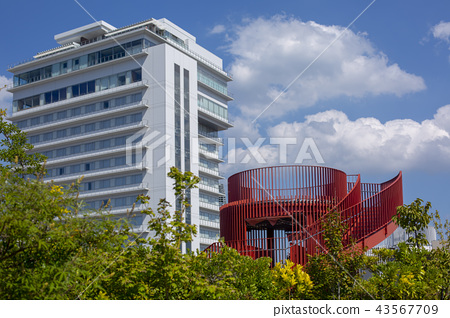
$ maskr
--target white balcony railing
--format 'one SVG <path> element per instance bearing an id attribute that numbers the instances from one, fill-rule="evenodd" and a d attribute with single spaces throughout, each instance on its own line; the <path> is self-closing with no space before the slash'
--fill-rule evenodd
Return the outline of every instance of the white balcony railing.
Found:
<path id="1" fill-rule="evenodd" d="M 36 143 L 34 143 L 34 149 L 39 149 L 44 147 L 55 146 L 62 143 L 65 144 L 70 142 L 74 142 L 84 140 L 100 137 L 105 135 L 109 135 L 130 130 L 131 129 L 136 129 L 141 128 L 148 127 L 148 121 L 144 120 L 136 123 L 131 123 L 126 125 L 120 126 L 118 128 L 99 130 L 95 133 L 89 132 L 77 135 L 73 137 L 66 138 L 62 138 L 55 140 L 44 141 Z"/>
<path id="2" fill-rule="evenodd" d="M 149 105 L 146 99 L 140 102 L 127 104 L 115 107 L 111 107 L 107 109 L 103 109 L 98 111 L 73 117 L 57 120 L 51 122 L 34 125 L 28 128 L 25 128 L 22 130 L 28 133 L 44 129 L 55 128 L 59 126 L 65 126 L 74 122 L 80 122 L 86 119 L 95 119 L 99 117 L 105 117 L 105 114 L 109 116 L 115 114 L 131 110 L 145 106 L 148 107 Z"/>

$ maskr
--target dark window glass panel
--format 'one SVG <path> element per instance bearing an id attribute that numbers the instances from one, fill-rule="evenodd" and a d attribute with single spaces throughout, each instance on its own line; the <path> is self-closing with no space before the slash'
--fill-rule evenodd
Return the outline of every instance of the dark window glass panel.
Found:
<path id="1" fill-rule="evenodd" d="M 32 99 L 32 103 L 33 107 L 41 105 L 40 104 L 40 99 L 39 95 L 35 95 L 37 96 L 33 96 Z"/>
<path id="2" fill-rule="evenodd" d="M 52 96 L 52 102 L 56 102 L 59 101 L 59 90 L 56 90 L 51 92 Z"/>
<path id="3" fill-rule="evenodd" d="M 78 97 L 80 94 L 80 89 L 79 85 L 73 85 L 72 88 L 72 97 Z"/>
<path id="4" fill-rule="evenodd" d="M 59 96 L 60 100 L 65 100 L 67 97 L 67 88 L 63 88 L 59 90 Z"/>
<path id="5" fill-rule="evenodd" d="M 81 83 L 80 85 L 79 83 L 80 91 L 80 95 L 83 95 L 87 94 L 87 83 Z"/>
<path id="6" fill-rule="evenodd" d="M 87 82 L 87 89 L 88 93 L 94 93 L 95 91 L 95 80 Z"/>
<path id="7" fill-rule="evenodd" d="M 121 74 L 117 76 L 117 85 L 120 86 L 125 85 L 126 83 L 126 76 L 125 74 Z"/>
<path id="8" fill-rule="evenodd" d="M 46 92 L 44 95 L 44 103 L 47 104 L 51 103 L 52 95 L 51 97 L 51 92 Z"/>
<path id="9" fill-rule="evenodd" d="M 142 74 L 141 69 L 139 69 L 131 71 L 131 76 L 132 82 L 137 82 L 142 80 Z"/>

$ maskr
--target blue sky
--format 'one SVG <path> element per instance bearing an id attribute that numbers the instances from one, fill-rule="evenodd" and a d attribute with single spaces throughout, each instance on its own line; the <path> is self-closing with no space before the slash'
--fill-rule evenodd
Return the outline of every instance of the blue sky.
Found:
<path id="1" fill-rule="evenodd" d="M 238 139 L 237 164 L 224 166 L 226 174 L 261 165 L 253 158 L 245 165 L 241 160 L 249 152 L 239 138 L 246 136 L 253 145 L 260 138 L 266 138 L 259 150 L 267 165 L 280 163 L 280 148 L 268 142 L 270 137 L 297 138 L 297 144 L 288 147 L 287 163 L 293 163 L 304 139 L 312 137 L 323 158 L 324 165 L 341 169 L 348 173 L 361 173 L 364 182 L 377 182 L 389 179 L 402 169 L 404 178 L 404 202 L 409 203 L 418 197 L 431 202 L 446 218 L 450 218 L 450 208 L 446 201 L 450 188 L 450 105 L 450 69 L 450 2 L 442 0 L 430 2 L 410 0 L 396 1 L 376 0 L 345 33 L 345 29 L 372 1 L 363 0 L 229 1 L 224 2 L 202 1 L 79 1 L 94 18 L 120 27 L 150 18 L 167 18 L 197 37 L 198 43 L 223 58 L 225 68 L 235 78 L 228 88 L 236 100 L 230 104 L 230 116 L 236 127 L 227 132 L 226 137 Z M 53 35 L 93 22 L 92 18 L 74 1 L 9 1 L 2 4 L 0 68 L 0 85 L 5 85 L 12 76 L 6 71 L 9 65 L 31 57 L 36 53 L 57 46 Z M 258 115 L 323 51 L 321 55 L 263 115 Z M 11 97 L 2 91 L 0 97 L 2 107 L 10 102 Z M 342 37 L 326 50 L 327 46 L 342 33 Z"/>

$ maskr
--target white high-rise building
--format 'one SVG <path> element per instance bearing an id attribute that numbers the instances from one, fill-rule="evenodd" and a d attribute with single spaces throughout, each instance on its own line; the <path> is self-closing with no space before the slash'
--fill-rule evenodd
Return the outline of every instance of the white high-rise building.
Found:
<path id="1" fill-rule="evenodd" d="M 13 108 L 10 120 L 27 133 L 30 141 L 35 147 L 33 151 L 47 155 L 47 179 L 59 184 L 69 184 L 84 175 L 80 188 L 80 196 L 90 208 L 98 208 L 110 199 L 113 214 L 122 218 L 140 193 L 150 195 L 153 209 L 162 197 L 177 206 L 172 187 L 173 181 L 166 176 L 171 166 L 175 166 L 182 171 L 191 171 L 202 178 L 199 188 L 191 190 L 189 194 L 192 207 L 186 212 L 186 222 L 197 225 L 198 233 L 193 242 L 182 248 L 202 249 L 218 239 L 219 233 L 219 165 L 221 161 L 218 149 L 223 144 L 217 133 L 229 128 L 227 103 L 232 100 L 227 91 L 227 83 L 232 79 L 222 68 L 222 60 L 196 43 L 196 38 L 166 19 L 152 19 L 118 29 L 101 20 L 54 36 L 60 46 L 37 54 L 33 59 L 8 69 L 14 74 L 14 84 L 9 90 L 13 95 Z M 135 230 L 147 237 L 146 218 L 138 212 L 143 206 L 136 206 L 135 216 L 132 220 Z"/>

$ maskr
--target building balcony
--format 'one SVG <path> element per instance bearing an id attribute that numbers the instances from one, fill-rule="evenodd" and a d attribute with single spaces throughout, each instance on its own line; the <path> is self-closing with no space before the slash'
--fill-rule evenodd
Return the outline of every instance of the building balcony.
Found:
<path id="1" fill-rule="evenodd" d="M 220 222 L 217 222 L 205 220 L 200 219 L 200 225 L 202 226 L 211 228 L 216 229 L 220 229 Z"/>
<path id="2" fill-rule="evenodd" d="M 54 81 L 58 81 L 62 79 L 76 75 L 85 73 L 102 67 L 113 67 L 112 64 L 117 63 L 119 60 L 122 61 L 139 58 L 140 56 L 144 56 L 148 54 L 146 49 L 144 49 L 138 52 L 131 52 L 131 54 L 126 54 L 125 52 L 122 54 L 117 54 L 113 56 L 107 57 L 103 57 L 102 59 L 94 61 L 94 62 L 86 67 L 81 69 L 75 70 L 54 76 L 49 76 L 41 75 L 31 78 L 29 83 L 27 83 L 15 86 L 9 87 L 8 91 L 13 93 L 22 89 L 32 87 L 41 84 Z"/>
<path id="3" fill-rule="evenodd" d="M 136 165 L 134 166 L 129 166 L 117 168 L 111 167 L 113 168 L 108 168 L 95 170 L 91 171 L 86 171 L 72 174 L 64 175 L 53 177 L 45 177 L 44 180 L 47 181 L 51 180 L 56 183 L 62 183 L 73 182 L 77 180 L 83 176 L 84 180 L 96 177 L 109 176 L 120 174 L 127 172 L 136 171 L 140 171 L 143 169 L 142 165 Z"/>
<path id="4" fill-rule="evenodd" d="M 224 178 L 220 173 L 218 170 L 209 169 L 209 168 L 199 165 L 199 172 L 206 174 L 210 176 L 216 177 L 220 179 L 222 179 Z"/>
<path id="5" fill-rule="evenodd" d="M 218 237 L 217 239 L 202 237 L 200 237 L 200 244 L 205 244 L 210 245 L 214 243 L 218 242 Z"/>
<path id="6" fill-rule="evenodd" d="M 229 95 L 228 90 L 226 84 L 223 84 L 218 81 L 212 77 L 203 72 L 199 71 L 197 75 L 198 84 L 203 87 L 209 90 L 213 93 L 218 95 L 228 101 L 232 101 L 233 99 L 234 98 Z"/>
<path id="7" fill-rule="evenodd" d="M 124 132 L 131 130 L 142 129 L 140 128 L 148 127 L 148 122 L 144 120 L 138 123 L 132 123 L 115 128 L 111 129 L 106 129 L 92 133 L 92 132 L 85 133 L 77 135 L 73 137 L 66 138 L 62 138 L 55 140 L 44 141 L 40 142 L 34 143 L 34 150 L 38 150 L 43 148 L 52 147 L 56 147 L 61 144 L 66 144 L 70 143 L 83 141 L 100 137 L 108 135 L 112 135 Z"/>
<path id="8" fill-rule="evenodd" d="M 98 158 L 99 157 L 110 156 L 119 153 L 126 153 L 126 145 L 121 146 L 109 148 L 105 150 L 99 150 L 88 152 L 78 155 L 68 155 L 54 159 L 48 159 L 47 163 L 47 167 L 59 165 L 68 163 L 73 162 L 77 162 L 81 160 Z"/>
<path id="9" fill-rule="evenodd" d="M 207 160 L 208 159 L 214 160 L 218 162 L 223 162 L 223 160 L 219 157 L 219 153 L 217 152 L 211 152 L 201 148 L 199 148 L 199 154 L 204 156 Z"/>
<path id="10" fill-rule="evenodd" d="M 222 138 L 209 136 L 207 134 L 200 132 L 198 133 L 199 139 L 200 140 L 205 142 L 203 143 L 211 144 L 215 144 L 221 146 L 223 145 L 223 140 Z"/>
<path id="11" fill-rule="evenodd" d="M 141 183 L 143 184 L 135 185 L 129 185 L 121 187 L 108 188 L 88 191 L 84 191 L 80 192 L 79 197 L 81 199 L 91 198 L 96 197 L 109 197 L 115 194 L 121 194 L 142 191 L 146 191 L 150 190 L 149 184 L 145 183 Z"/>
<path id="12" fill-rule="evenodd" d="M 148 82 L 144 78 L 144 80 L 112 88 L 107 89 L 84 95 L 75 97 L 52 103 L 46 105 L 38 106 L 30 108 L 20 111 L 15 111 L 9 119 L 15 121 L 19 120 L 23 117 L 27 117 L 33 114 L 37 114 L 45 111 L 57 109 L 67 105 L 78 104 L 86 103 L 88 101 L 90 102 L 96 99 L 99 99 L 106 96 L 117 95 L 139 89 L 139 88 L 148 87 Z"/>
<path id="13" fill-rule="evenodd" d="M 213 123 L 215 127 L 219 130 L 225 130 L 229 128 L 233 127 L 233 124 L 228 121 L 228 119 L 218 115 L 211 111 L 200 106 L 196 109 L 198 109 L 199 122 L 202 120 L 208 123 Z"/>
<path id="14" fill-rule="evenodd" d="M 199 207 L 203 209 L 205 209 L 216 212 L 220 212 L 220 206 L 218 205 L 213 204 L 200 201 L 199 202 Z"/>
<path id="15" fill-rule="evenodd" d="M 203 191 L 208 192 L 210 194 L 219 195 L 223 195 L 219 190 L 219 189 L 218 185 L 217 187 L 207 185 L 200 183 L 199 182 L 198 187 L 199 189 Z"/>
<path id="16" fill-rule="evenodd" d="M 104 119 L 111 116 L 146 107 L 149 107 L 147 100 L 142 100 L 141 102 L 128 104 L 116 107 L 113 107 L 98 111 L 74 117 L 58 120 L 53 121 L 48 123 L 44 123 L 32 126 L 33 127 L 23 129 L 23 131 L 28 133 L 33 133 L 38 132 L 42 130 L 48 130 L 50 129 L 55 130 L 61 126 L 66 126 L 72 123 L 81 123 L 86 121 L 95 119 L 100 118 Z"/>

